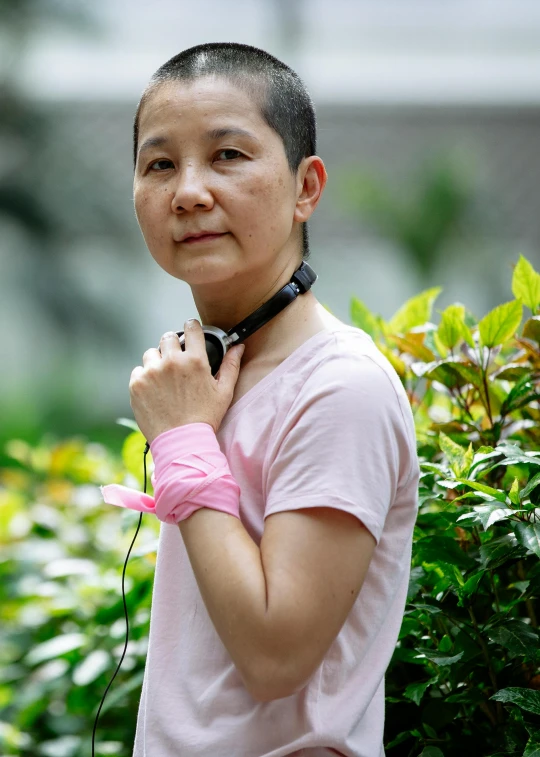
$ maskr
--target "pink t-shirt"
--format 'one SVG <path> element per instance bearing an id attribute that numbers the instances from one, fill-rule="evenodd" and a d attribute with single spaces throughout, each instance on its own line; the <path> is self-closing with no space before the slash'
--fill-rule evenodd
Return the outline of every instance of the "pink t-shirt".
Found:
<path id="1" fill-rule="evenodd" d="M 412 534 L 417 512 L 418 467 L 413 419 L 407 397 L 393 368 L 364 332 L 346 324 L 313 335 L 229 409 L 216 436 L 240 490 L 240 520 L 259 546 L 268 514 L 308 507 L 329 506 L 352 513 L 370 530 L 378 543 L 363 586 L 344 625 L 306 687 L 290 697 L 262 703 L 252 699 L 206 612 L 178 526 L 161 523 L 152 605 L 149 644 L 133 757 L 330 757 L 379 757 L 383 756 L 384 676 L 397 640 L 403 616 L 410 572 Z"/>

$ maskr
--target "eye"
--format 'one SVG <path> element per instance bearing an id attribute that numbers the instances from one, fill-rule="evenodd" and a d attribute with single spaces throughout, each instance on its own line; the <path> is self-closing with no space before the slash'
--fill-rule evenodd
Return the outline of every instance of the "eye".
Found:
<path id="1" fill-rule="evenodd" d="M 233 160 L 239 157 L 242 157 L 242 153 L 237 150 L 228 148 L 222 150 L 217 153 L 218 160 L 223 160 L 228 161 Z"/>
<path id="2" fill-rule="evenodd" d="M 158 164 L 169 164 L 164 167 L 165 166 L 161 165 L 161 168 L 155 169 L 156 170 L 161 171 L 159 170 L 164 170 L 172 165 L 172 161 L 165 159 L 160 159 L 156 161 L 149 165 L 149 169 L 152 170 L 156 166 L 160 165 Z"/>

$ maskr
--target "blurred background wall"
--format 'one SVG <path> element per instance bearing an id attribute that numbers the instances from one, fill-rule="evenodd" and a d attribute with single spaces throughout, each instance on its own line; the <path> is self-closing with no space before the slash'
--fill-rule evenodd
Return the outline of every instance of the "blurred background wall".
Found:
<path id="1" fill-rule="evenodd" d="M 319 130 L 319 153 L 328 165 L 329 185 L 310 228 L 313 267 L 319 275 L 314 294 L 342 320 L 349 321 L 349 301 L 353 294 L 387 318 L 407 299 L 426 286 L 444 285 L 439 308 L 458 299 L 477 315 L 510 297 L 510 270 L 521 252 L 537 265 L 540 257 L 540 203 L 536 186 L 540 172 L 540 4 L 535 0 L 205 0 L 205 5 L 181 0 L 19 0 L 0 3 L 0 441 L 12 435 L 33 439 L 48 431 L 60 434 L 82 433 L 114 443 L 126 434 L 113 424 L 118 415 L 132 416 L 127 389 L 130 372 L 165 330 L 182 328 L 185 319 L 196 314 L 188 286 L 163 273 L 145 248 L 132 207 L 132 122 L 139 96 L 156 68 L 183 48 L 209 41 L 237 41 L 263 47 L 292 66 L 304 78 L 316 102 Z"/>

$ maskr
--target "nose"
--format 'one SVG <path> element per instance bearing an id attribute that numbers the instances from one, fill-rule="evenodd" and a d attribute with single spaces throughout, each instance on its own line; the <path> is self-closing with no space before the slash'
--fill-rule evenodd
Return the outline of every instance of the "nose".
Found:
<path id="1" fill-rule="evenodd" d="M 193 165 L 186 165 L 177 176 L 175 189 L 172 201 L 172 209 L 174 213 L 179 213 L 185 211 L 192 211 L 196 209 L 211 209 L 214 203 L 213 196 L 207 183 L 204 171 Z"/>

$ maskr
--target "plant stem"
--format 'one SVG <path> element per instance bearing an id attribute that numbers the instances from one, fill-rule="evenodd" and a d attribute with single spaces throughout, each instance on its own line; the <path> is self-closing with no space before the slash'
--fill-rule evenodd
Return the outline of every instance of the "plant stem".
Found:
<path id="1" fill-rule="evenodd" d="M 495 584 L 492 570 L 489 570 L 489 575 L 491 587 L 494 595 L 497 612 L 500 613 L 500 605 L 497 590 Z"/>
<path id="2" fill-rule="evenodd" d="M 472 424 L 474 425 L 474 419 L 470 411 L 467 403 L 464 399 L 459 390 L 454 388 L 449 388 L 450 394 L 462 411 L 464 413 L 468 416 Z"/>
<path id="3" fill-rule="evenodd" d="M 476 618 L 471 607 L 469 607 L 468 610 L 477 636 L 488 671 L 494 694 L 498 689 L 498 685 L 496 675 L 492 665 L 487 646 L 480 632 Z M 492 719 L 488 712 L 492 713 L 492 709 L 487 701 L 479 704 L 487 715 Z M 502 721 L 502 707 L 495 706 L 497 714 L 496 717 L 495 724 Z M 485 703 L 485 708 L 481 706 Z M 500 705 L 500 703 L 496 703 L 496 705 Z"/>
<path id="4" fill-rule="evenodd" d="M 531 621 L 531 627 L 537 628 L 538 626 L 535 612 L 533 603 L 531 599 L 528 597 L 525 601 L 526 606 L 528 615 Z M 519 578 L 523 581 L 526 580 L 526 576 L 523 561 L 519 560 L 517 563 L 517 570 Z"/>
<path id="5" fill-rule="evenodd" d="M 481 371 L 483 384 L 486 396 L 486 401 L 487 403 L 486 408 L 491 427 L 493 428 L 493 421 L 490 401 L 489 392 L 489 388 L 487 380 L 487 373 L 491 352 L 491 348 L 488 349 L 488 354 L 485 369 L 482 361 L 481 366 Z"/>

